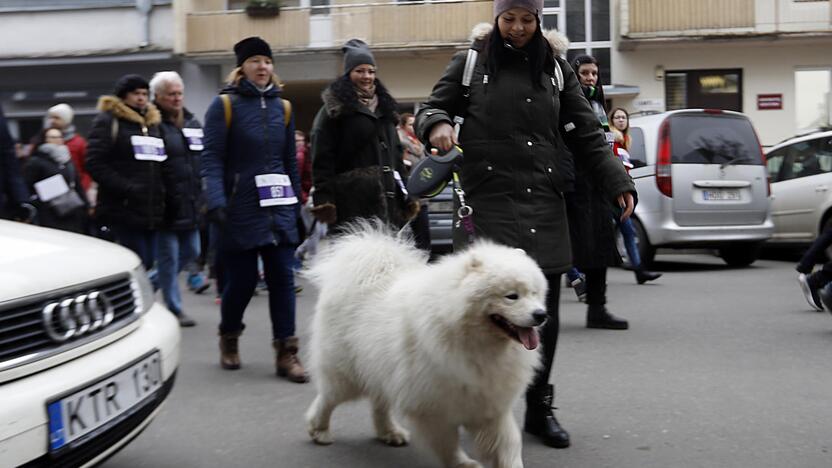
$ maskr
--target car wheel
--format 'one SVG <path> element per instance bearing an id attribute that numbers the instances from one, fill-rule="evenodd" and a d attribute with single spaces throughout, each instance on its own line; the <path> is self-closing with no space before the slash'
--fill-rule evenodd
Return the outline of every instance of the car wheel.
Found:
<path id="1" fill-rule="evenodd" d="M 759 256 L 761 248 L 761 243 L 758 243 L 743 243 L 721 248 L 719 250 L 720 257 L 731 267 L 743 267 L 748 266 L 755 262 Z"/>
<path id="2" fill-rule="evenodd" d="M 642 266 L 645 268 L 651 268 L 654 262 L 656 250 L 650 243 L 645 230 L 641 222 L 637 218 L 632 218 L 633 224 L 634 224 L 637 237 L 637 243 Z"/>

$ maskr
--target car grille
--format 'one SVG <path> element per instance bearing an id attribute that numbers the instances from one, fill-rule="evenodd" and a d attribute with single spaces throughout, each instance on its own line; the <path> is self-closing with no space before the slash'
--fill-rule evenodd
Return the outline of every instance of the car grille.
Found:
<path id="1" fill-rule="evenodd" d="M 46 454 L 19 467 L 21 468 L 62 467 L 68 468 L 81 466 L 101 454 L 126 437 L 152 414 L 154 410 L 160 406 L 172 390 L 176 376 L 175 371 L 157 393 L 146 405 L 98 435 L 89 440 L 85 440 L 76 445 L 70 445 L 66 450 L 62 450 L 55 454 Z M 139 435 L 134 433 L 131 438 Z M 108 455 L 114 456 L 115 452 Z"/>
<path id="2" fill-rule="evenodd" d="M 0 311 L 0 371 L 4 363 L 28 356 L 34 359 L 22 359 L 23 361 L 36 360 L 51 354 L 55 351 L 61 351 L 75 347 L 87 342 L 92 338 L 108 333 L 136 317 L 137 301 L 128 274 L 114 279 L 57 292 L 18 302 Z M 113 315 L 112 320 L 104 326 L 69 338 L 62 343 L 50 337 L 44 318 L 44 310 L 49 304 L 89 294 L 96 290 L 112 305 Z M 52 325 L 59 322 L 58 313 L 52 317 Z"/>

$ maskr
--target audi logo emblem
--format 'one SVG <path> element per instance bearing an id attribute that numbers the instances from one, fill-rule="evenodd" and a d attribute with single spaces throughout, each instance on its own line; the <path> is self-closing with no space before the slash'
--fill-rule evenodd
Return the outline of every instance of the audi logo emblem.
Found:
<path id="1" fill-rule="evenodd" d="M 105 327 L 113 321 L 114 315 L 113 307 L 107 298 L 97 290 L 48 304 L 43 308 L 42 317 L 43 323 L 47 333 L 53 340 L 59 343 L 88 334 Z"/>

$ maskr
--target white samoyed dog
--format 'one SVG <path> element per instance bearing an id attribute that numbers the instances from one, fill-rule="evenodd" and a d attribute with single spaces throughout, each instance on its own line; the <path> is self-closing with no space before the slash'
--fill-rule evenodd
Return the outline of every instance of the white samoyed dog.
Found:
<path id="1" fill-rule="evenodd" d="M 416 434 L 438 457 L 444 467 L 471 468 L 483 466 L 466 455 L 459 445 L 459 427 L 471 433 L 481 459 L 497 468 L 523 468 L 521 434 L 511 412 L 512 405 L 526 388 L 539 362 L 537 327 L 546 320 L 545 301 L 548 283 L 535 261 L 520 250 L 481 240 L 465 251 L 444 257 L 437 264 L 428 264 L 425 253 L 415 248 L 411 240 L 395 236 L 375 222 L 354 223 L 345 235 L 335 239 L 317 255 L 307 273 L 319 288 L 310 344 L 312 374 L 318 393 L 306 414 L 309 434 L 316 444 L 331 444 L 330 419 L 334 408 L 344 402 L 365 397 L 370 400 L 377 438 L 392 446 L 407 445 L 410 434 L 393 420 L 393 414 L 404 416 Z"/>

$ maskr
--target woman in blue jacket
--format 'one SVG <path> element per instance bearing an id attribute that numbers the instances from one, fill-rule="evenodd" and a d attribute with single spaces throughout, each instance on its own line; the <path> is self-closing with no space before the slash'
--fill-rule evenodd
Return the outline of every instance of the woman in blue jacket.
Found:
<path id="1" fill-rule="evenodd" d="M 228 84 L 210 105 L 205 118 L 205 137 L 201 172 L 204 180 L 209 220 L 220 228 L 219 256 L 227 281 L 222 292 L 220 334 L 221 366 L 226 369 L 239 369 L 238 339 L 244 327 L 243 313 L 251 298 L 258 280 L 257 257 L 262 257 L 268 291 L 277 374 L 297 383 L 308 382 L 308 377 L 298 358 L 298 340 L 295 334 L 295 303 L 293 269 L 293 252 L 299 240 L 298 229 L 300 182 L 296 165 L 294 129 L 288 101 L 281 100 L 279 80 L 275 74 L 270 45 L 258 37 L 249 37 L 237 43 L 234 48 L 238 66 L 229 74 Z"/>

